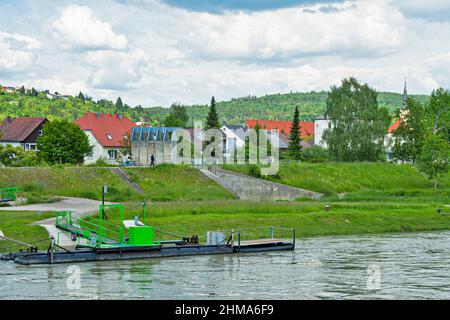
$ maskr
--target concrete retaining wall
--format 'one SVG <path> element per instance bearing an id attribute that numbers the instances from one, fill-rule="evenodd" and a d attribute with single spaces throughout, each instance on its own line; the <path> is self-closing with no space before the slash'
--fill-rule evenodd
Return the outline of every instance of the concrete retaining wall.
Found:
<path id="1" fill-rule="evenodd" d="M 314 199 L 320 199 L 325 195 L 315 192 L 289 186 L 261 179 L 254 178 L 249 176 L 217 168 L 213 168 L 209 170 L 211 174 L 217 177 L 215 181 L 222 185 L 229 190 L 231 189 L 236 196 L 241 200 L 264 201 L 279 201 L 277 200 L 291 201 L 303 197 Z"/>

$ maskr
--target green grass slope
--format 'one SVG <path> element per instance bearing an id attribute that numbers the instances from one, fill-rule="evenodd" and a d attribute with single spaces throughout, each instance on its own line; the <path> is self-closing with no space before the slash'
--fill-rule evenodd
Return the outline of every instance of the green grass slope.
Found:
<path id="1" fill-rule="evenodd" d="M 49 245 L 49 241 L 38 243 L 37 242 L 42 240 L 49 239 L 48 233 L 43 227 L 32 225 L 33 222 L 55 217 L 54 213 L 44 213 L 28 212 L 6 211 L 0 211 L 0 229 L 4 234 L 7 237 L 30 244 L 37 244 L 42 249 Z M 13 252 L 19 251 L 19 249 L 28 249 L 25 247 L 17 246 L 13 243 L 4 241 L 0 241 L 0 252 L 8 251 Z"/>
<path id="2" fill-rule="evenodd" d="M 269 180 L 305 189 L 323 193 L 327 196 L 331 197 L 346 193 L 346 199 L 365 200 L 375 199 L 396 200 L 403 198 L 430 199 L 444 201 L 450 197 L 450 173 L 439 180 L 439 190 L 434 190 L 433 183 L 424 176 L 414 167 L 410 165 L 400 165 L 384 163 L 330 163 L 320 164 L 303 163 L 299 164 L 281 164 L 278 178 L 268 177 Z M 224 167 L 227 169 L 246 174 L 250 167 L 234 165 Z"/>
<path id="3" fill-rule="evenodd" d="M 153 168 L 128 168 L 124 170 L 133 182 L 141 186 L 144 190 L 148 200 L 157 201 L 171 201 L 206 200 L 233 199 L 233 196 L 226 190 L 213 181 L 208 178 L 197 169 L 187 166 L 165 165 L 161 165 Z"/>
<path id="4" fill-rule="evenodd" d="M 233 197 L 222 187 L 206 178 L 202 173 L 192 168 L 181 166 L 170 166 L 162 165 L 155 168 L 125 169 L 130 178 L 141 186 L 145 191 L 145 195 L 140 195 L 133 190 L 108 168 L 82 167 L 47 167 L 25 168 L 0 168 L 0 187 L 19 187 L 22 195 L 37 202 L 40 197 L 43 203 L 48 200 L 48 196 L 67 196 L 101 200 L 101 191 L 103 184 L 108 186 L 107 200 L 115 202 L 135 201 L 139 200 L 168 201 L 229 199 Z"/>

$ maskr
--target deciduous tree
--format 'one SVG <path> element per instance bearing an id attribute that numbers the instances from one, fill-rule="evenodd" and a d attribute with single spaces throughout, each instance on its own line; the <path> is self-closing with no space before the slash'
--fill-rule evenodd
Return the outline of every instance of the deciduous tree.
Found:
<path id="1" fill-rule="evenodd" d="M 403 162 L 411 162 L 415 163 L 421 153 L 422 147 L 426 134 L 424 112 L 422 105 L 412 98 L 408 98 L 407 103 L 407 107 L 404 109 L 399 111 L 400 122 L 399 126 L 393 134 L 394 143 L 392 150 L 394 159 Z"/>
<path id="2" fill-rule="evenodd" d="M 166 118 L 164 122 L 164 125 L 168 127 L 175 127 L 186 128 L 188 124 L 189 119 L 189 115 L 187 113 L 186 107 L 179 104 L 172 104 L 170 113 L 169 114 Z"/>
<path id="3" fill-rule="evenodd" d="M 378 161 L 384 154 L 384 142 L 390 122 L 390 116 L 386 108 L 379 108 L 377 100 L 377 92 L 366 84 L 362 85 L 354 78 L 343 79 L 341 86 L 333 86 L 328 94 L 326 110 L 326 115 L 331 121 L 331 129 L 326 130 L 324 134 L 324 140 L 327 144 L 331 154 L 337 161 Z"/>
<path id="4" fill-rule="evenodd" d="M 450 157 L 450 144 L 441 137 L 436 135 L 431 134 L 425 139 L 424 144 L 422 149 L 422 153 L 419 159 L 419 169 L 426 174 L 434 181 L 435 188 L 437 188 L 437 177 L 444 174 L 448 172 L 449 163 Z"/>
<path id="5" fill-rule="evenodd" d="M 84 132 L 75 124 L 66 120 L 48 122 L 44 125 L 43 130 L 44 134 L 38 138 L 37 144 L 38 150 L 38 157 L 46 162 L 50 164 L 79 164 L 83 163 L 85 157 L 92 152 L 92 146 L 90 146 L 88 138 Z"/>

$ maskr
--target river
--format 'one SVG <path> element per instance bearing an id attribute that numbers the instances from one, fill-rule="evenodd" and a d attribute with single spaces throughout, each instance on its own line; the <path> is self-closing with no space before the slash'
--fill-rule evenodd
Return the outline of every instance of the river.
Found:
<path id="1" fill-rule="evenodd" d="M 232 299 L 450 299 L 450 232 L 422 233 L 312 238 L 297 241 L 297 251 L 242 255 L 182 257 L 150 260 L 88 263 L 75 266 L 65 265 L 24 267 L 10 262 L 0 262 L 0 299 Z"/>

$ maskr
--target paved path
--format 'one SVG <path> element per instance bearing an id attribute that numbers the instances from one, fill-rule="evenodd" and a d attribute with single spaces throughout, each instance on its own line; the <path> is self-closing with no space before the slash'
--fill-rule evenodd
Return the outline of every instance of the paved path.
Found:
<path id="1" fill-rule="evenodd" d="M 80 217 L 80 216 L 96 212 L 99 210 L 99 206 L 101 205 L 101 201 L 87 199 L 66 197 L 60 201 L 52 203 L 35 204 L 22 206 L 12 207 L 1 207 L 0 210 L 7 211 L 24 211 L 47 212 L 72 211 L 74 217 Z M 55 223 L 55 218 L 45 220 L 32 223 L 38 225 L 46 225 Z M 106 204 L 111 204 L 107 202 Z"/>

